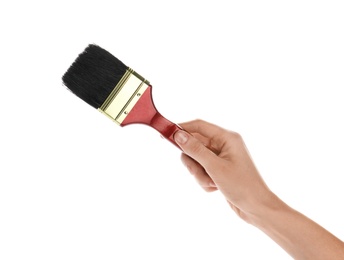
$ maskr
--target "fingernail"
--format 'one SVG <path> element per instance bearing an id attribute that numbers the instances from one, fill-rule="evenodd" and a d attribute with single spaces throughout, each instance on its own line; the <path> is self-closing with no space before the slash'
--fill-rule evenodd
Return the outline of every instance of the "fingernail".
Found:
<path id="1" fill-rule="evenodd" d="M 175 133 L 174 136 L 175 141 L 179 144 L 181 144 L 181 145 L 186 143 L 188 139 L 188 137 L 186 133 L 182 131 L 179 131 Z"/>

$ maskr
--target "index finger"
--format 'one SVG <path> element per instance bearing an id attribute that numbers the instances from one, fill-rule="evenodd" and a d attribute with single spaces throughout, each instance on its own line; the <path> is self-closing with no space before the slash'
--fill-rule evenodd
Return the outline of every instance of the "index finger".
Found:
<path id="1" fill-rule="evenodd" d="M 198 133 L 208 138 L 213 138 L 218 135 L 222 134 L 226 131 L 224 129 L 214 124 L 205 121 L 203 120 L 198 119 L 190 121 L 179 124 L 182 128 L 185 128 L 185 130 L 191 133 Z"/>

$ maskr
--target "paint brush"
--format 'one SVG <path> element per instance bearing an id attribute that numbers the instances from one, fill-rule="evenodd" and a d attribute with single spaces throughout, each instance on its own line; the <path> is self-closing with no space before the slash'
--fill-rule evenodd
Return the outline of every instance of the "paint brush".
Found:
<path id="1" fill-rule="evenodd" d="M 173 138 L 174 133 L 182 128 L 168 120 L 159 113 L 154 104 L 152 97 L 152 87 L 149 82 L 110 53 L 104 49 L 94 44 L 89 44 L 85 49 L 76 59 L 69 68 L 62 78 L 64 85 L 80 98 L 93 107 L 97 109 L 121 126 L 137 123 L 147 125 L 157 130 L 161 135 L 179 148 Z"/>

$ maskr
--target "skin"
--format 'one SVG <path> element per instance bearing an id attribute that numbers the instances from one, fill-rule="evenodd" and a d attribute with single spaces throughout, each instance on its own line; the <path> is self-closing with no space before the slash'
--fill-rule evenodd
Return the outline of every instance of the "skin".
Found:
<path id="1" fill-rule="evenodd" d="M 332 234 L 310 219 L 286 204 L 270 190 L 259 173 L 241 136 L 237 133 L 222 128 L 216 125 L 200 120 L 195 120 L 180 124 L 185 131 L 181 130 L 175 133 L 174 138 L 183 151 L 181 160 L 203 189 L 208 192 L 219 190 L 226 199 L 230 206 L 240 218 L 261 230 L 278 244 L 295 259 L 331 260 L 344 259 L 344 243 Z"/>

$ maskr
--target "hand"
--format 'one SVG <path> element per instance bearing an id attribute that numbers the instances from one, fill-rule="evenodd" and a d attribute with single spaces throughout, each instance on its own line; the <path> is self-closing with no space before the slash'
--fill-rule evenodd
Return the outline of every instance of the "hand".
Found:
<path id="1" fill-rule="evenodd" d="M 259 214 L 262 205 L 275 197 L 269 189 L 261 177 L 251 158 L 242 138 L 239 134 L 201 120 L 197 120 L 184 123 L 179 125 L 188 132 L 178 131 L 174 136 L 175 140 L 184 152 L 181 157 L 182 161 L 204 189 L 209 192 L 217 190 L 221 191 L 230 205 L 237 214 L 246 221 L 250 223 L 250 215 L 255 214 Z"/>
<path id="2" fill-rule="evenodd" d="M 243 140 L 240 135 L 204 121 L 196 120 L 179 125 L 188 132 L 180 130 L 174 134 L 174 139 L 183 151 L 182 160 L 189 170 L 195 177 L 201 186 L 207 191 L 220 190 L 234 211 L 243 219 L 263 231 L 295 259 L 344 259 L 344 243 L 317 223 L 290 207 L 271 192 L 261 177 L 251 158 Z"/>

